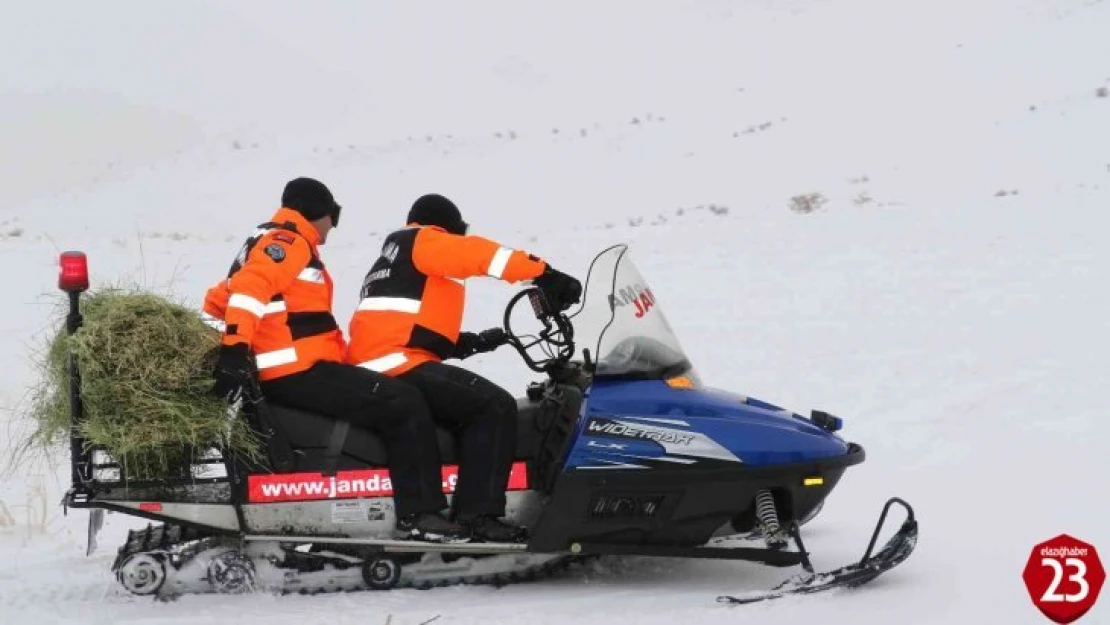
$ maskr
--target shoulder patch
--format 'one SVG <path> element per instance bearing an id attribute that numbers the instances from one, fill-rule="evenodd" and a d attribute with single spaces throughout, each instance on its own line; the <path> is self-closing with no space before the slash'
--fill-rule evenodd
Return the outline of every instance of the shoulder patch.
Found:
<path id="1" fill-rule="evenodd" d="M 285 250 L 282 246 L 275 244 L 269 244 L 264 249 L 265 254 L 276 262 L 282 262 L 285 258 L 286 255 Z"/>
<path id="2" fill-rule="evenodd" d="M 273 239 L 286 243 L 293 244 L 295 241 L 294 237 L 290 234 L 282 232 L 278 232 L 273 234 Z"/>

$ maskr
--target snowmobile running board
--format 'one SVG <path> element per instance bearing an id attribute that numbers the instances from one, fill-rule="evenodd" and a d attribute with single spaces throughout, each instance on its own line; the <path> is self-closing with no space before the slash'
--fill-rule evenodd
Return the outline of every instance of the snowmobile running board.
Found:
<path id="1" fill-rule="evenodd" d="M 604 555 L 652 557 L 666 557 L 739 560 L 757 562 L 773 566 L 794 566 L 808 561 L 807 554 L 791 551 L 779 551 L 757 548 L 674 547 L 662 546 L 580 543 L 575 542 L 566 551 L 542 552 L 548 555 L 568 555 L 573 556 Z M 443 543 L 402 540 L 314 536 L 268 535 L 248 535 L 243 537 L 244 541 L 284 543 L 303 543 L 365 546 L 374 550 L 389 553 L 440 553 L 494 555 L 521 553 L 531 553 L 525 543 Z"/>
<path id="2" fill-rule="evenodd" d="M 918 527 L 912 507 L 902 499 L 892 498 L 885 504 L 867 549 L 860 561 L 825 573 L 815 573 L 807 557 L 803 565 L 807 573 L 793 577 L 768 592 L 756 592 L 743 596 L 718 596 L 718 602 L 735 605 L 749 604 L 794 595 L 809 594 L 841 588 L 854 588 L 869 582 L 905 561 L 913 551 L 917 543 Z M 890 508 L 894 504 L 900 505 L 907 511 L 907 518 L 899 529 L 878 552 L 871 555 Z M 804 546 L 795 525 L 791 533 L 800 550 L 804 555 Z"/>
<path id="3" fill-rule="evenodd" d="M 409 540 L 367 539 L 337 537 L 277 535 L 245 535 L 243 541 L 259 541 L 285 543 L 293 542 L 298 543 L 359 545 L 374 548 L 384 552 L 403 553 L 426 553 L 430 552 L 451 553 L 476 553 L 484 555 L 520 553 L 527 553 L 527 545 L 523 543 L 441 543 Z"/>

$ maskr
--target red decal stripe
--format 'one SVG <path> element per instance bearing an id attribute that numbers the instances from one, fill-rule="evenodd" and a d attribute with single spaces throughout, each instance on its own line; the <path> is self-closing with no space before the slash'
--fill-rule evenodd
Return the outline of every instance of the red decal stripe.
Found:
<path id="1" fill-rule="evenodd" d="M 393 496 L 393 491 L 388 469 L 342 470 L 334 476 L 326 476 L 321 473 L 311 473 L 258 474 L 248 476 L 248 501 L 252 503 L 266 503 L 288 501 L 303 501 L 329 499 L 371 498 Z M 508 483 L 508 490 L 526 490 L 528 486 L 527 465 L 523 462 L 516 462 L 512 467 Z M 458 477 L 458 468 L 455 464 L 442 467 L 443 488 L 445 493 L 454 492 Z"/>

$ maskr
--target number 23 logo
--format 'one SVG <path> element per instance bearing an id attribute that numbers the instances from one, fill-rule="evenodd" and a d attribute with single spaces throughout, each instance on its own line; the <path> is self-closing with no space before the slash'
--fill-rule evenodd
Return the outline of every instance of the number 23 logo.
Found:
<path id="1" fill-rule="evenodd" d="M 1042 558 L 1041 563 L 1053 569 L 1054 573 L 1052 582 L 1041 598 L 1043 602 L 1066 602 L 1070 603 L 1081 602 L 1089 595 L 1090 587 L 1086 579 L 1087 571 L 1086 563 L 1077 558 L 1067 558 L 1062 565 L 1059 559 L 1051 558 Z M 1065 572 L 1065 566 L 1074 567 L 1076 572 L 1068 577 L 1068 580 L 1074 582 L 1080 586 L 1080 593 L 1070 595 L 1064 594 L 1057 594 Z"/>

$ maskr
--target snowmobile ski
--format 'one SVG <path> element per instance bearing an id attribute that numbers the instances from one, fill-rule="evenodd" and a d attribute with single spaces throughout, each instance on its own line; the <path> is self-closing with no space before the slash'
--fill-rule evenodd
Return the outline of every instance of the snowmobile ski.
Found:
<path id="1" fill-rule="evenodd" d="M 859 562 L 824 573 L 814 573 L 808 559 L 803 565 L 807 572 L 794 577 L 767 592 L 757 592 L 741 596 L 720 596 L 716 599 L 721 603 L 736 605 L 756 603 L 792 595 L 806 595 L 841 588 L 853 588 L 866 584 L 905 561 L 915 548 L 918 534 L 918 525 L 911 506 L 900 498 L 892 498 L 885 505 L 866 552 Z M 899 504 L 907 510 L 907 518 L 899 529 L 877 553 L 871 554 L 890 508 L 893 504 Z M 800 537 L 795 527 L 793 535 L 803 553 Z"/>

